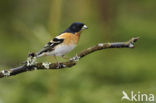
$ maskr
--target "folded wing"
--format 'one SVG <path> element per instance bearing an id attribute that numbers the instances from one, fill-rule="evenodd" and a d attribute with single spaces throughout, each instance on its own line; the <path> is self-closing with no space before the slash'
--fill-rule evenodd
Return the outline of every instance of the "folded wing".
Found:
<path id="1" fill-rule="evenodd" d="M 54 38 L 53 41 L 48 42 L 46 46 L 39 52 L 37 53 L 37 57 L 39 57 L 43 55 L 44 53 L 53 51 L 56 45 L 57 46 L 59 44 L 63 43 L 64 39 L 62 39 Z"/>

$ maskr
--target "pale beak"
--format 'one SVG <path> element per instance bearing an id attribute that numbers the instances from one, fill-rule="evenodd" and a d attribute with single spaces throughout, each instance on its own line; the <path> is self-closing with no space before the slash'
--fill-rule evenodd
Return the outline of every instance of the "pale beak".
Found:
<path id="1" fill-rule="evenodd" d="M 85 24 L 82 28 L 82 30 L 88 29 L 88 28 Z"/>

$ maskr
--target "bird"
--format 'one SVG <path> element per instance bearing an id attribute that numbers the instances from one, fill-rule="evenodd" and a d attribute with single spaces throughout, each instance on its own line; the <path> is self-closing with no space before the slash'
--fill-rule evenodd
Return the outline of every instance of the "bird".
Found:
<path id="1" fill-rule="evenodd" d="M 41 51 L 40 51 L 36 53 L 35 52 L 35 57 L 38 58 L 44 56 L 53 56 L 57 62 L 58 66 L 59 64 L 59 63 L 57 59 L 57 56 L 60 56 L 65 59 L 68 59 L 64 56 L 73 50 L 78 44 L 81 34 L 83 30 L 88 29 L 88 27 L 83 23 L 79 22 L 75 22 L 73 23 L 63 32 L 54 38 L 45 45 Z"/>

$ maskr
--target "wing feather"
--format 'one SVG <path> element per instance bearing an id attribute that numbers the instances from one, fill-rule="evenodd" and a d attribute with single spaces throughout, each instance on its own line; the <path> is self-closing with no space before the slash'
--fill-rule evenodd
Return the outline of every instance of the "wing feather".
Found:
<path id="1" fill-rule="evenodd" d="M 37 56 L 39 56 L 46 52 L 50 52 L 54 50 L 54 47 L 58 45 L 59 44 L 60 44 L 65 40 L 63 39 L 54 38 L 53 41 L 48 42 L 46 46 L 45 44 L 45 46 L 41 51 L 37 53 Z"/>

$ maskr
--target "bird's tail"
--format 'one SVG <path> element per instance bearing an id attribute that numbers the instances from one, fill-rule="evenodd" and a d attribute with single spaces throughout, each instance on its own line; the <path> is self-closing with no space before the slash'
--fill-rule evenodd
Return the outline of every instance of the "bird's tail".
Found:
<path id="1" fill-rule="evenodd" d="M 38 57 L 38 53 L 31 53 L 27 56 L 30 57 Z"/>
<path id="2" fill-rule="evenodd" d="M 43 56 L 45 54 L 43 53 L 39 52 L 35 54 L 35 57 L 38 58 Z"/>
<path id="3" fill-rule="evenodd" d="M 45 54 L 41 52 L 36 52 L 38 53 L 31 53 L 30 52 L 29 57 L 34 57 L 38 58 L 43 56 Z"/>

